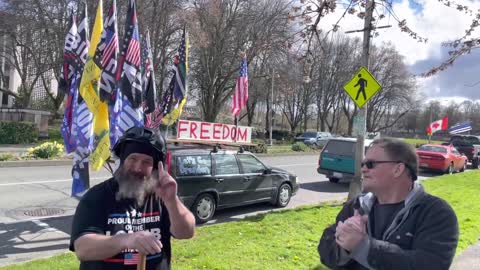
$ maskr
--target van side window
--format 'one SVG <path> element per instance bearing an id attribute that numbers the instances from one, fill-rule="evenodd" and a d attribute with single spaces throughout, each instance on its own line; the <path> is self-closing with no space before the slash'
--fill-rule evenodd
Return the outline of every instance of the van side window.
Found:
<path id="1" fill-rule="evenodd" d="M 240 162 L 243 169 L 243 172 L 247 174 L 250 173 L 261 173 L 265 170 L 265 166 L 253 156 L 246 154 L 240 154 L 237 156 Z"/>
<path id="2" fill-rule="evenodd" d="M 193 155 L 191 156 L 179 156 L 176 161 L 177 167 L 177 176 L 188 176 L 211 175 L 211 159 L 210 155 Z"/>
<path id="3" fill-rule="evenodd" d="M 345 156 L 352 156 L 355 152 L 355 146 L 354 142 L 338 141 L 334 140 L 330 140 L 323 151 L 326 153 L 330 153 Z"/>
<path id="4" fill-rule="evenodd" d="M 216 175 L 224 175 L 235 174 L 239 174 L 239 168 L 235 156 L 231 154 L 218 154 L 213 157 L 215 157 L 216 169 Z"/>

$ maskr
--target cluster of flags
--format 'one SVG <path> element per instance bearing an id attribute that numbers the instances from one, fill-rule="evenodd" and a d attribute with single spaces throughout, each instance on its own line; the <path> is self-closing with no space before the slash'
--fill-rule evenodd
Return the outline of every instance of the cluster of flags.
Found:
<path id="1" fill-rule="evenodd" d="M 434 133 L 441 130 L 448 130 L 449 135 L 450 134 L 458 134 L 466 132 L 472 130 L 472 125 L 471 121 L 467 121 L 462 123 L 456 124 L 449 128 L 448 127 L 448 118 L 446 115 L 445 117 L 439 120 L 437 120 L 431 123 L 430 124 L 427 128 L 427 135 L 430 136 Z"/>
<path id="2" fill-rule="evenodd" d="M 94 25 L 89 39 L 88 19 L 86 6 L 78 27 L 76 17 L 72 14 L 71 26 L 65 38 L 64 59 L 59 89 L 67 94 L 64 117 L 61 129 L 67 152 L 74 153 L 72 196 L 76 196 L 89 188 L 89 163 L 94 170 L 98 170 L 110 156 L 110 150 L 124 131 L 133 126 L 142 126 L 158 128 L 162 122 L 169 126 L 179 118 L 187 97 L 188 51 L 188 38 L 184 29 L 182 39 L 174 65 L 172 81 L 162 100 L 157 100 L 150 38 L 148 32 L 141 41 L 139 30 L 135 0 L 129 0 L 125 28 L 125 35 L 120 44 L 118 36 L 116 0 L 112 0 L 107 16 L 103 19 L 103 2 L 99 0 Z"/>

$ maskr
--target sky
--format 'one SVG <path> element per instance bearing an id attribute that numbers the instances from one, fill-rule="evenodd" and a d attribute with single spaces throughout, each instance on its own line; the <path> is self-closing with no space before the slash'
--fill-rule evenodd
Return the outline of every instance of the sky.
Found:
<path id="1" fill-rule="evenodd" d="M 442 46 L 442 42 L 454 40 L 462 37 L 474 18 L 453 8 L 445 6 L 437 0 L 393 0 L 393 5 L 388 9 L 393 10 L 393 15 L 380 5 L 376 5 L 376 14 L 384 13 L 386 17 L 378 22 L 378 26 L 393 25 L 389 28 L 377 30 L 380 35 L 372 40 L 373 44 L 379 45 L 383 42 L 392 42 L 401 55 L 405 56 L 405 62 L 412 73 L 417 75 L 427 71 L 433 67 L 440 65 L 444 59 L 448 59 L 448 52 L 450 48 Z M 417 82 L 421 93 L 429 100 L 434 99 L 447 103 L 452 100 L 459 102 L 467 99 L 480 101 L 480 48 L 470 54 L 460 57 L 454 65 L 432 77 L 426 78 L 418 78 Z M 359 30 L 363 28 L 363 21 L 356 16 L 347 15 L 340 21 L 340 31 Z M 419 43 L 406 34 L 401 32 L 395 17 L 401 20 L 406 19 L 408 27 L 422 37 L 428 38 L 428 43 Z M 345 10 L 340 3 L 334 13 L 322 19 L 321 28 L 328 30 L 342 15 Z M 475 10 L 480 9 L 480 0 L 454 0 L 455 3 L 466 5 Z M 480 37 L 480 27 L 471 36 Z M 360 32 L 357 36 L 364 36 Z"/>

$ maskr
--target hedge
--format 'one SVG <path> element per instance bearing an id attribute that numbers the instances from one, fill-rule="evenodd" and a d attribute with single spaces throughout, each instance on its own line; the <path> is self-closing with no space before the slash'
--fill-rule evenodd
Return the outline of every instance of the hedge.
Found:
<path id="1" fill-rule="evenodd" d="M 0 122 L 0 144 L 19 144 L 32 143 L 37 141 L 38 137 L 38 131 L 34 123 L 26 122 Z"/>

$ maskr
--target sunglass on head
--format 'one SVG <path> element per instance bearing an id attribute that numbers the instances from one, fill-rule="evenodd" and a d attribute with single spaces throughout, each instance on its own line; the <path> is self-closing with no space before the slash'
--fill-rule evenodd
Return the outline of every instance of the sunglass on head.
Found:
<path id="1" fill-rule="evenodd" d="M 402 161 L 380 161 L 366 160 L 361 163 L 361 167 L 365 166 L 369 169 L 376 167 L 376 164 L 387 163 L 402 163 Z"/>

